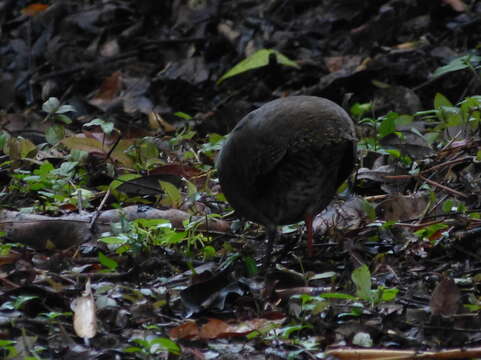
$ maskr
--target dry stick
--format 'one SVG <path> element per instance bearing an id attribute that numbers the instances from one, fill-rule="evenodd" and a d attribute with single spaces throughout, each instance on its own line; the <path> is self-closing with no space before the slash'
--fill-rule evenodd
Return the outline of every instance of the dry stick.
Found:
<path id="1" fill-rule="evenodd" d="M 92 230 L 93 227 L 100 214 L 101 211 L 110 195 L 111 191 L 110 187 L 109 187 L 96 211 L 90 222 L 89 226 L 89 230 Z"/>
<path id="2" fill-rule="evenodd" d="M 462 158 L 448 161 L 434 166 L 425 170 L 421 171 L 421 175 L 422 174 L 433 171 L 445 166 L 455 165 L 456 164 L 461 163 L 467 160 L 471 160 L 474 159 L 470 156 L 467 156 Z"/>
<path id="3" fill-rule="evenodd" d="M 418 175 L 419 178 L 424 181 L 434 186 L 442 189 L 448 192 L 461 197 L 465 198 L 469 197 L 463 193 L 456 190 L 450 188 L 444 185 L 440 184 L 421 175 Z"/>
<path id="4" fill-rule="evenodd" d="M 453 143 L 457 140 L 462 131 L 463 130 L 459 130 L 457 134 L 440 150 L 441 152 L 444 151 L 449 148 L 452 144 Z"/>
<path id="5" fill-rule="evenodd" d="M 468 156 L 462 158 L 448 161 L 444 162 L 445 163 L 438 164 L 422 171 L 421 170 L 421 174 L 425 174 L 429 172 L 435 171 L 443 167 L 450 166 L 460 163 L 461 163 L 467 160 L 471 160 L 472 158 Z M 423 213 L 420 217 L 417 222 L 418 224 L 422 223 L 422 222 L 428 213 L 434 211 L 444 200 L 447 196 L 448 195 L 444 195 L 430 210 L 430 205 L 429 203 L 423 212 Z"/>
<path id="6" fill-rule="evenodd" d="M 469 197 L 468 196 L 456 190 L 450 188 L 444 185 L 438 183 L 425 177 L 420 174 L 416 175 L 385 175 L 384 178 L 390 180 L 396 180 L 407 179 L 418 178 L 424 181 L 429 183 L 434 186 L 442 189 L 452 194 L 465 198 Z"/>
<path id="7" fill-rule="evenodd" d="M 431 221 L 428 221 L 430 222 L 411 224 L 409 223 L 394 223 L 393 226 L 397 226 L 402 227 L 417 229 L 418 228 L 422 228 L 436 224 L 443 222 L 443 223 L 447 223 L 447 221 L 445 220 L 435 220 Z M 411 220 L 409 221 L 414 221 L 415 219 Z"/>
<path id="8" fill-rule="evenodd" d="M 468 160 L 472 160 L 473 157 L 467 156 L 462 158 L 448 161 L 434 166 L 425 170 L 421 171 L 418 175 L 385 175 L 384 178 L 390 180 L 396 180 L 407 179 L 418 178 L 434 186 L 442 189 L 452 194 L 465 198 L 469 197 L 463 193 L 453 189 L 427 178 L 422 175 L 436 170 L 437 170 L 443 167 L 449 166 L 464 162 Z"/>

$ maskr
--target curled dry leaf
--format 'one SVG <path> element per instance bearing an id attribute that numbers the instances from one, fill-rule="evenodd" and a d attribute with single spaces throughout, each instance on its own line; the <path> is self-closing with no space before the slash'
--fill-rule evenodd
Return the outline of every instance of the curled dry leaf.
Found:
<path id="1" fill-rule="evenodd" d="M 81 297 L 76 298 L 71 304 L 71 307 L 74 312 L 73 324 L 76 334 L 80 337 L 87 339 L 94 337 L 96 334 L 96 312 L 95 301 L 92 293 L 90 279 L 86 282 L 85 290 Z"/>
<path id="2" fill-rule="evenodd" d="M 326 234 L 330 229 L 347 230 L 358 229 L 364 219 L 364 212 L 361 198 L 357 197 L 353 197 L 342 203 L 334 202 L 329 205 L 326 209 L 314 218 L 313 225 L 313 229 L 314 233 Z"/>

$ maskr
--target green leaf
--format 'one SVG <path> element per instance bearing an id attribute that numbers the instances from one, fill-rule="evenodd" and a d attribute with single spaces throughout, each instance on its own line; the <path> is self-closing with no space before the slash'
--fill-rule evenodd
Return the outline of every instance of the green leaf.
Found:
<path id="1" fill-rule="evenodd" d="M 0 339 L 0 347 L 2 347 L 10 345 L 14 345 L 16 342 L 12 340 L 4 340 Z"/>
<path id="2" fill-rule="evenodd" d="M 466 55 L 453 59 L 451 62 L 444 66 L 437 68 L 433 74 L 434 78 L 441 76 L 447 73 L 457 71 L 468 68 L 470 62 L 473 66 L 477 66 L 481 61 L 481 56 L 471 55 Z"/>
<path id="3" fill-rule="evenodd" d="M 437 223 L 425 227 L 421 229 L 414 232 L 414 234 L 421 238 L 428 238 L 435 234 L 437 232 L 448 228 L 450 227 L 446 224 L 441 223 Z"/>
<path id="4" fill-rule="evenodd" d="M 294 333 L 302 330 L 306 328 L 312 328 L 312 325 L 308 324 L 298 324 L 290 326 L 289 326 L 279 329 L 282 335 L 281 336 L 286 339 L 290 337 L 290 335 Z"/>
<path id="5" fill-rule="evenodd" d="M 70 124 L 72 123 L 72 119 L 69 117 L 65 115 L 61 114 L 56 114 L 54 118 L 55 121 L 60 122 L 66 124 Z"/>
<path id="6" fill-rule="evenodd" d="M 187 191 L 188 197 L 195 201 L 199 199 L 201 195 L 198 191 L 198 190 L 194 183 L 191 182 L 187 180 L 184 180 L 184 183 L 185 181 L 187 187 Z"/>
<path id="7" fill-rule="evenodd" d="M 223 81 L 229 78 L 240 74 L 247 71 L 259 68 L 265 66 L 269 64 L 269 57 L 271 54 L 275 54 L 278 63 L 283 65 L 292 67 L 299 68 L 298 64 L 276 50 L 270 49 L 260 49 L 237 64 L 224 74 L 217 82 L 218 85 Z"/>
<path id="8" fill-rule="evenodd" d="M 175 208 L 179 207 L 182 201 L 182 198 L 180 190 L 175 186 L 172 184 L 168 182 L 163 181 L 159 181 L 159 183 L 162 189 L 165 193 L 170 206 Z"/>
<path id="9" fill-rule="evenodd" d="M 122 245 L 126 243 L 127 239 L 126 239 L 119 237 L 102 237 L 104 238 L 100 238 L 99 241 L 110 245 Z"/>
<path id="10" fill-rule="evenodd" d="M 23 296 L 18 296 L 15 300 L 14 304 L 14 308 L 18 310 L 19 309 L 23 307 L 24 305 L 32 300 L 37 299 L 40 297 L 38 296 L 34 296 L 27 295 Z"/>
<path id="11" fill-rule="evenodd" d="M 395 121 L 398 116 L 398 114 L 391 112 L 384 117 L 379 127 L 378 132 L 379 136 L 382 138 L 394 132 L 395 132 L 396 128 Z"/>
<path id="12" fill-rule="evenodd" d="M 97 118 L 83 125 L 85 127 L 95 126 L 99 126 L 105 134 L 111 134 L 114 129 L 114 125 L 113 122 L 109 122 L 102 120 L 104 119 Z"/>
<path id="13" fill-rule="evenodd" d="M 56 110 L 56 114 L 63 114 L 69 112 L 76 112 L 75 108 L 73 106 L 69 105 L 62 105 Z"/>
<path id="14" fill-rule="evenodd" d="M 436 110 L 440 110 L 443 107 L 453 107 L 453 105 L 445 96 L 440 93 L 436 93 L 434 100 L 434 107 Z"/>
<path id="15" fill-rule="evenodd" d="M 336 276 L 336 272 L 332 271 L 327 271 L 327 272 L 315 274 L 309 277 L 309 281 L 316 280 L 330 278 L 334 277 Z"/>
<path id="16" fill-rule="evenodd" d="M 107 268 L 111 270 L 115 270 L 118 266 L 118 263 L 114 260 L 108 257 L 101 252 L 99 252 L 98 257 L 100 264 Z"/>
<path id="17" fill-rule="evenodd" d="M 360 117 L 372 109 L 372 103 L 356 103 L 351 107 L 350 111 L 352 116 L 356 117 Z"/>
<path id="18" fill-rule="evenodd" d="M 252 257 L 248 256 L 244 256 L 243 259 L 245 265 L 248 276 L 252 276 L 256 275 L 258 271 L 257 268 L 255 260 Z"/>
<path id="19" fill-rule="evenodd" d="M 40 166 L 39 168 L 33 171 L 34 174 L 39 176 L 42 177 L 48 177 L 50 173 L 54 170 L 55 170 L 54 166 L 48 161 L 44 161 Z"/>
<path id="20" fill-rule="evenodd" d="M 363 265 L 355 269 L 351 274 L 351 278 L 354 283 L 356 287 L 356 295 L 361 298 L 365 300 L 370 300 L 371 296 L 371 287 L 372 289 L 371 275 L 369 269 L 367 265 Z"/>
<path id="21" fill-rule="evenodd" d="M 209 245 L 210 246 L 205 246 L 202 250 L 202 252 L 205 258 L 208 259 L 212 259 L 215 257 L 216 253 L 216 251 L 214 247 Z"/>
<path id="22" fill-rule="evenodd" d="M 442 209 L 444 213 L 448 213 L 452 211 L 453 205 L 453 200 L 451 199 L 447 199 L 449 200 L 444 201 L 442 205 Z"/>
<path id="23" fill-rule="evenodd" d="M 176 355 L 180 355 L 181 353 L 181 348 L 176 343 L 171 340 L 167 338 L 157 338 L 149 342 L 151 345 L 156 344 L 160 345 L 170 353 Z"/>
<path id="24" fill-rule="evenodd" d="M 376 218 L 376 211 L 374 206 L 366 200 L 362 200 L 362 209 L 370 220 L 375 220 Z"/>
<path id="25" fill-rule="evenodd" d="M 174 115 L 183 119 L 187 120 L 191 120 L 192 118 L 193 117 L 188 114 L 183 112 L 175 112 Z"/>
<path id="26" fill-rule="evenodd" d="M 78 163 L 73 161 L 69 161 L 67 162 L 63 162 L 60 167 L 51 171 L 50 174 L 59 176 L 64 177 L 68 177 L 72 175 L 75 170 L 76 166 L 77 168 Z"/>
<path id="27" fill-rule="evenodd" d="M 396 298 L 399 291 L 400 290 L 396 288 L 392 288 L 386 289 L 383 288 L 378 290 L 381 292 L 381 297 L 380 295 L 381 300 L 385 302 L 392 301 Z"/>
<path id="28" fill-rule="evenodd" d="M 42 108 L 43 111 L 49 113 L 49 114 L 53 114 L 56 112 L 60 105 L 60 101 L 56 97 L 52 97 L 47 100 L 47 101 L 43 103 Z"/>
<path id="29" fill-rule="evenodd" d="M 350 300 L 354 300 L 357 298 L 349 294 L 341 293 L 323 293 L 319 296 L 325 299 L 333 299 Z"/>
<path id="30" fill-rule="evenodd" d="M 444 122 L 445 126 L 449 126 L 447 127 L 462 125 L 463 123 L 463 116 L 460 109 L 456 107 L 452 106 L 453 107 L 442 106 L 439 112 L 439 118 Z"/>
<path id="31" fill-rule="evenodd" d="M 111 182 L 110 187 L 112 190 L 117 188 L 126 182 L 132 180 L 142 177 L 140 174 L 125 174 L 121 175 Z"/>
<path id="32" fill-rule="evenodd" d="M 413 116 L 403 114 L 405 115 L 400 115 L 395 119 L 395 123 L 396 127 L 409 125 L 410 124 L 413 122 L 414 118 Z"/>

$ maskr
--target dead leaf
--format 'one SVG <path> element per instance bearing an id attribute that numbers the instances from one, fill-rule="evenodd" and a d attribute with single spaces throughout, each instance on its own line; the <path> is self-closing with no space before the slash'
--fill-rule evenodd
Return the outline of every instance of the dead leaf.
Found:
<path id="1" fill-rule="evenodd" d="M 443 277 L 434 290 L 431 297 L 430 306 L 432 315 L 440 315 L 448 317 L 449 316 L 455 315 L 458 311 L 460 303 L 461 294 L 453 279 L 447 277 Z"/>
<path id="2" fill-rule="evenodd" d="M 116 105 L 121 103 L 121 99 L 118 98 L 122 88 L 122 79 L 121 72 L 117 71 L 110 76 L 104 79 L 100 87 L 95 96 L 91 99 L 89 101 L 90 104 L 99 108 L 106 111 Z"/>
<path id="3" fill-rule="evenodd" d="M 163 118 L 159 113 L 153 112 L 148 113 L 149 128 L 157 130 L 161 128 L 167 133 L 173 132 L 177 129 L 172 125 L 165 120 Z"/>
<path id="4" fill-rule="evenodd" d="M 89 278 L 86 284 L 85 290 L 82 294 L 82 296 L 77 298 L 71 303 L 71 307 L 74 312 L 73 323 L 74 329 L 77 335 L 85 339 L 90 339 L 96 335 L 96 310 L 95 301 L 92 292 L 90 280 Z"/>
<path id="5" fill-rule="evenodd" d="M 466 6 L 462 0 L 443 0 L 443 2 L 451 6 L 453 10 L 460 12 L 464 12 L 466 10 Z"/>
<path id="6" fill-rule="evenodd" d="M 339 56 L 325 57 L 324 60 L 329 71 L 332 72 L 336 72 L 348 68 L 355 69 L 361 62 L 363 57 L 355 55 L 357 56 Z"/>
<path id="7" fill-rule="evenodd" d="M 427 195 L 425 194 L 416 194 L 407 196 L 399 195 L 395 195 L 391 196 L 377 205 L 376 210 L 376 214 L 382 219 L 388 221 L 403 221 L 419 217 L 425 210 L 428 204 Z"/>
<path id="8" fill-rule="evenodd" d="M 36 3 L 37 4 L 32 4 L 26 7 L 21 10 L 21 13 L 26 16 L 35 16 L 44 11 L 48 8 L 48 5 L 44 4 Z"/>
<path id="9" fill-rule="evenodd" d="M 89 138 L 82 135 L 78 136 L 73 136 L 64 138 L 61 143 L 66 146 L 70 149 L 75 149 L 85 151 L 91 153 L 108 154 L 110 150 L 110 147 L 95 139 Z M 133 159 L 128 156 L 124 151 L 133 144 L 134 140 L 128 140 L 124 139 L 119 141 L 114 150 L 110 153 L 110 157 L 124 166 L 131 169 L 134 165 Z"/>
<path id="10" fill-rule="evenodd" d="M 263 327 L 282 324 L 285 320 L 285 316 L 273 319 L 263 318 L 258 318 L 239 322 L 222 320 L 213 318 L 209 318 L 206 323 L 200 325 L 196 322 L 190 320 L 170 330 L 168 334 L 171 339 L 198 339 L 205 340 L 241 336 L 246 335 L 253 331 L 262 329 Z"/>

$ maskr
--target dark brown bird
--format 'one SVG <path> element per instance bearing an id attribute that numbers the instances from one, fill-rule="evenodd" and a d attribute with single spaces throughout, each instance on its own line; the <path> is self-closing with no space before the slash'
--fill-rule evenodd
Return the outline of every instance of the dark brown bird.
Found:
<path id="1" fill-rule="evenodd" d="M 238 123 L 229 136 L 218 156 L 217 166 L 221 188 L 232 207 L 245 218 L 263 225 L 267 228 L 268 242 L 267 254 L 264 264 L 269 263 L 274 239 L 278 237 L 277 226 L 295 223 L 305 219 L 307 230 L 309 256 L 313 254 L 312 239 L 312 218 L 327 206 L 336 193 L 337 189 L 345 180 L 353 170 L 355 159 L 355 143 L 356 139 L 354 125 L 348 114 L 339 106 L 333 102 L 324 98 L 309 96 L 291 96 L 272 101 L 249 113 Z"/>

